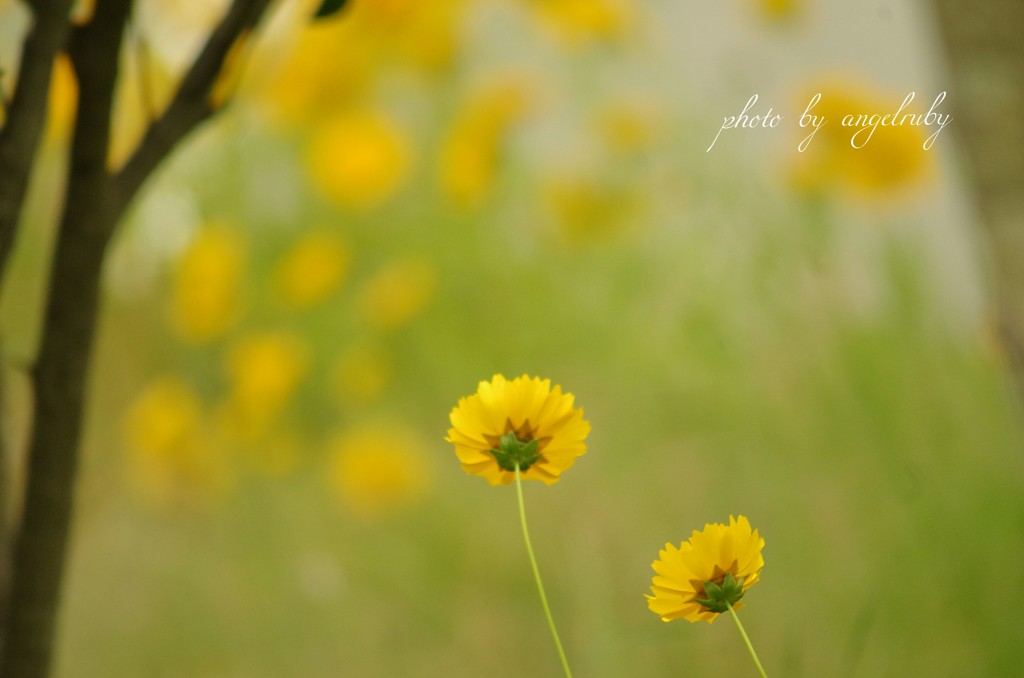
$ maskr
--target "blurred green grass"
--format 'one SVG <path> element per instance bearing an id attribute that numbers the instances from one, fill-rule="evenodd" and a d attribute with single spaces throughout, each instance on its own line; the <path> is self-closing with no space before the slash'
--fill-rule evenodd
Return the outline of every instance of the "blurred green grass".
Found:
<path id="1" fill-rule="evenodd" d="M 652 561 L 665 541 L 680 542 L 706 522 L 746 513 L 766 538 L 766 568 L 742 615 L 767 667 L 779 675 L 1013 675 L 1024 661 L 1015 633 L 1015 609 L 1024 592 L 1013 571 L 1023 554 L 1019 429 L 997 352 L 974 333 L 948 328 L 938 299 L 921 283 L 921 263 L 897 240 L 886 244 L 882 301 L 875 312 L 860 317 L 842 306 L 838 273 L 806 259 L 800 244 L 817 225 L 794 220 L 790 247 L 778 248 L 752 224 L 744 248 L 722 252 L 713 235 L 665 226 L 638 237 L 581 247 L 550 246 L 517 254 L 516 245 L 544 234 L 489 231 L 484 223 L 453 222 L 438 213 L 392 224 L 388 242 L 413 240 L 441 271 L 438 297 L 423 317 L 387 340 L 396 360 L 396 377 L 381 405 L 423 432 L 436 486 L 416 507 L 376 520 L 358 519 L 333 502 L 315 448 L 297 472 L 285 478 L 246 477 L 223 501 L 205 510 L 155 508 L 139 502 L 127 486 L 116 446 L 119 409 L 130 392 L 124 372 L 123 333 L 147 310 L 110 303 L 96 369 L 93 416 L 63 622 L 58 675 L 251 676 L 558 675 L 515 521 L 513 492 L 463 475 L 444 436 L 449 408 L 493 372 L 543 374 L 575 393 L 593 425 L 588 453 L 557 486 L 527 488 L 527 508 L 555 613 L 578 675 L 740 675 L 749 670 L 732 628 L 663 624 L 644 608 Z M 766 268 L 731 263 L 728 255 L 760 259 Z M 340 341 L 328 326 L 315 341 Z M 339 412 L 338 420 L 358 421 L 360 414 Z"/>

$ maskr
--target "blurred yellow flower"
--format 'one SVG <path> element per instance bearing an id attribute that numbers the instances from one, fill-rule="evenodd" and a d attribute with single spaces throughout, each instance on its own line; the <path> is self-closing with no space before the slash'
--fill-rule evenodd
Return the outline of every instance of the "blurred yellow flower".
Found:
<path id="1" fill-rule="evenodd" d="M 841 125 L 845 116 L 852 115 L 889 113 L 898 108 L 904 95 L 889 95 L 850 84 L 838 84 L 820 88 L 821 98 L 810 113 L 826 119 L 826 123 L 817 131 L 804 152 L 797 153 L 792 178 L 794 186 L 798 191 L 814 193 L 837 189 L 862 197 L 888 195 L 922 182 L 929 177 L 932 166 L 932 154 L 922 148 L 926 138 L 923 128 L 907 125 L 876 128 L 868 142 L 858 149 L 851 146 L 851 137 L 859 128 Z M 805 136 L 814 128 L 808 127 L 800 131 Z M 813 96 L 809 95 L 801 104 L 805 106 Z"/>
<path id="2" fill-rule="evenodd" d="M 272 121 L 288 127 L 334 117 L 365 100 L 381 77 L 396 72 L 434 73 L 451 64 L 459 48 L 460 25 L 466 0 L 370 0 L 350 3 L 343 11 L 326 20 L 308 21 L 318 2 L 289 3 L 276 40 L 276 48 L 262 50 L 252 71 L 266 75 L 260 88 L 261 100 Z"/>
<path id="3" fill-rule="evenodd" d="M 325 21 L 309 21 L 306 14 L 296 18 L 295 37 L 279 56 L 279 61 L 260 65 L 270 73 L 261 92 L 272 122 L 288 126 L 313 122 L 325 116 L 333 116 L 350 105 L 364 92 L 372 81 L 375 64 L 372 51 L 365 35 L 352 30 L 350 17 L 341 17 Z"/>
<path id="4" fill-rule="evenodd" d="M 342 114 L 316 129 L 310 139 L 306 155 L 306 166 L 313 181 L 326 196 L 345 206 L 358 209 L 371 209 L 386 200 L 395 192 L 407 175 L 411 153 L 409 139 L 392 121 L 377 112 L 362 111 Z"/>
<path id="5" fill-rule="evenodd" d="M 349 18 L 352 24 L 352 30 L 371 36 L 379 61 L 395 61 L 404 66 L 410 66 L 429 71 L 439 69 L 450 62 L 457 49 L 458 27 L 466 0 L 373 0 L 367 2 L 355 3 Z"/>
<path id="6" fill-rule="evenodd" d="M 128 410 L 124 422 L 125 437 L 130 448 L 153 457 L 174 455 L 177 451 L 193 445 L 199 435 L 202 415 L 201 403 L 198 397 L 186 383 L 175 377 L 163 377 L 150 383 Z"/>
<path id="7" fill-rule="evenodd" d="M 536 0 L 533 4 L 540 18 L 551 27 L 557 36 L 572 47 L 592 41 L 616 39 L 621 37 L 628 23 L 629 17 L 628 0 Z"/>
<path id="8" fill-rule="evenodd" d="M 422 71 L 435 71 L 449 64 L 458 48 L 459 27 L 466 0 L 372 0 L 353 3 L 348 19 L 352 32 L 367 36 L 375 53 L 375 62 L 407 68 L 412 67 Z"/>
<path id="9" fill-rule="evenodd" d="M 334 392 L 340 402 L 346 404 L 371 402 L 380 397 L 393 377 L 393 367 L 391 359 L 382 349 L 366 344 L 359 344 L 351 347 L 342 354 L 332 368 L 332 384 Z"/>
<path id="10" fill-rule="evenodd" d="M 126 411 L 123 422 L 124 442 L 129 455 L 130 470 L 137 485 L 148 498 L 161 502 L 188 499 L 204 500 L 222 494 L 230 484 L 230 470 L 224 457 L 208 440 L 201 401 L 192 389 L 178 377 L 167 376 L 155 380 L 148 385 Z"/>
<path id="11" fill-rule="evenodd" d="M 797 16 L 801 9 L 800 0 L 755 0 L 758 12 L 765 18 L 772 21 L 785 21 L 793 18 Z"/>
<path id="12" fill-rule="evenodd" d="M 233 394 L 236 399 L 250 407 L 272 412 L 281 410 L 296 388 L 306 369 L 307 351 L 303 342 L 294 334 L 283 332 L 264 332 L 243 337 L 230 348 L 227 355 L 226 367 L 233 385 Z"/>
<path id="13" fill-rule="evenodd" d="M 245 442 L 252 442 L 263 437 L 287 405 L 307 370 L 308 362 L 308 349 L 298 336 L 284 332 L 262 332 L 241 338 L 227 351 L 225 367 L 231 383 L 230 393 L 221 410 L 222 422 L 236 438 Z"/>
<path id="14" fill-rule="evenodd" d="M 715 593 L 722 591 L 729 596 L 725 598 L 734 609 L 740 609 L 744 604 L 738 599 L 758 581 L 764 562 L 762 554 L 764 543 L 757 530 L 752 530 L 747 518 L 741 515 L 738 519 L 730 516 L 729 525 L 707 523 L 702 531 L 694 531 L 689 540 L 676 547 L 667 543 L 652 566 L 656 573 L 651 586 L 652 595 L 645 596 L 650 610 L 666 621 L 682 618 L 692 622 L 702 621 L 713 622 L 726 607 L 697 602 L 715 599 Z"/>
<path id="15" fill-rule="evenodd" d="M 45 140 L 48 144 L 60 145 L 66 143 L 70 137 L 77 107 L 78 91 L 78 83 L 68 55 L 62 52 L 55 57 L 50 83 Z"/>
<path id="16" fill-rule="evenodd" d="M 363 0 L 352 3 L 352 20 L 377 27 L 388 27 L 393 28 L 404 22 L 419 4 L 423 4 L 423 0 Z"/>
<path id="17" fill-rule="evenodd" d="M 407 323 L 424 310 L 433 297 L 436 289 L 437 277 L 435 267 L 424 259 L 408 258 L 389 263 L 369 279 L 359 290 L 358 307 L 362 318 L 374 328 L 388 330 L 397 328 Z"/>
<path id="18" fill-rule="evenodd" d="M 82 25 L 88 23 L 91 19 L 94 13 L 96 0 L 76 0 L 73 4 L 71 17 L 72 21 L 75 25 Z"/>
<path id="19" fill-rule="evenodd" d="M 350 255 L 349 245 L 334 233 L 318 230 L 303 235 L 277 265 L 274 278 L 275 289 L 284 302 L 295 307 L 304 307 L 324 300 L 339 288 L 348 270 Z"/>
<path id="20" fill-rule="evenodd" d="M 429 2 L 416 2 L 417 11 L 413 14 L 404 31 L 396 37 L 394 48 L 398 50 L 407 62 L 425 71 L 438 71 L 452 62 L 459 48 L 458 39 L 460 22 L 465 4 L 465 0 L 433 0 Z"/>
<path id="21" fill-rule="evenodd" d="M 615 236 L 629 228 L 632 216 L 636 214 L 640 206 L 639 198 L 627 189 L 596 178 L 584 176 L 566 176 L 554 179 L 545 187 L 546 201 L 562 233 L 569 242 L 581 242 Z"/>
<path id="22" fill-rule="evenodd" d="M 245 264 L 245 247 L 240 235 L 234 230 L 219 224 L 207 224 L 178 260 L 174 275 L 171 305 L 172 325 L 182 339 L 195 343 L 203 343 L 219 337 L 237 321 L 241 310 L 240 280 Z"/>
<path id="23" fill-rule="evenodd" d="M 500 146 L 509 129 L 522 115 L 527 106 L 528 95 L 522 82 L 504 82 L 473 95 L 456 117 L 442 145 L 440 157 L 440 183 L 445 194 L 456 204 L 463 207 L 475 207 L 485 198 L 493 183 L 497 167 Z"/>
<path id="24" fill-rule="evenodd" d="M 549 485 L 559 480 L 561 474 L 572 466 L 577 458 L 586 452 L 585 440 L 590 430 L 590 423 L 583 419 L 583 409 L 574 407 L 574 395 L 562 392 L 560 386 L 551 387 L 551 381 L 524 375 L 509 381 L 499 374 L 490 381 L 480 382 L 476 394 L 462 399 L 450 414 L 451 427 L 445 440 L 454 444 L 456 453 L 465 472 L 485 478 L 491 485 L 508 484 L 515 479 L 514 464 L 503 458 L 503 437 L 511 433 L 519 444 L 528 447 L 535 441 L 534 459 L 520 463 L 522 479 L 538 479 Z"/>
<path id="25" fill-rule="evenodd" d="M 642 150 L 651 146 L 660 130 L 656 112 L 651 105 L 636 101 L 622 101 L 610 105 L 601 112 L 598 118 L 598 127 L 605 141 L 613 151 L 628 152 Z"/>
<path id="26" fill-rule="evenodd" d="M 332 458 L 329 479 L 331 485 L 345 505 L 354 512 L 369 517 L 377 517 L 413 503 L 425 494 L 430 484 L 430 470 L 425 461 L 424 451 L 414 436 L 400 426 L 389 425 L 376 427 L 365 427 L 339 434 L 330 445 Z"/>

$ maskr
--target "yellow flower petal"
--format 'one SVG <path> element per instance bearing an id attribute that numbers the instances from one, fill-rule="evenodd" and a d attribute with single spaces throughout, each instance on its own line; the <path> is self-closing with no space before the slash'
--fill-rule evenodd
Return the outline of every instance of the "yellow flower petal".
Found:
<path id="1" fill-rule="evenodd" d="M 348 268 L 350 253 L 348 245 L 336 235 L 325 231 L 315 231 L 303 236 L 283 258 L 275 270 L 275 288 L 285 303 L 296 308 L 308 306 L 326 299 L 340 287 Z"/>
<path id="2" fill-rule="evenodd" d="M 372 209 L 387 200 L 399 187 L 407 175 L 410 163 L 410 143 L 405 134 L 389 119 L 371 110 L 341 115 L 316 130 L 311 140 L 306 157 L 308 170 L 312 178 L 325 195 L 344 206 L 362 210 Z"/>
<path id="3" fill-rule="evenodd" d="M 682 618 L 693 622 L 702 621 L 713 622 L 718 615 L 697 603 L 696 599 L 705 597 L 704 586 L 707 582 L 721 583 L 729 573 L 737 580 L 743 578 L 743 591 L 747 590 L 757 582 L 764 563 L 762 552 L 764 541 L 744 516 L 730 517 L 729 525 L 707 523 L 702 531 L 694 531 L 689 540 L 678 547 L 668 544 L 659 553 L 659 559 L 651 563 L 656 575 L 652 578 L 651 595 L 646 596 L 649 609 L 666 621 Z M 738 601 L 732 606 L 739 610 L 744 602 Z"/>
<path id="4" fill-rule="evenodd" d="M 583 420 L 583 409 L 573 408 L 574 398 L 571 394 L 563 394 L 559 386 L 551 387 L 551 381 L 525 375 L 509 381 L 499 374 L 489 381 L 479 382 L 477 393 L 467 398 L 462 398 L 450 414 L 451 428 L 446 439 L 454 444 L 457 456 L 467 474 L 483 476 L 492 485 L 512 483 L 515 474 L 501 468 L 490 450 L 496 448 L 501 435 L 513 432 L 522 443 L 537 439 L 540 458 L 520 474 L 525 479 L 534 479 L 551 485 L 586 452 L 585 440 L 590 430 L 589 422 Z"/>
<path id="5" fill-rule="evenodd" d="M 241 308 L 241 294 L 240 283 L 245 264 L 245 244 L 237 232 L 221 225 L 209 225 L 199 234 L 177 263 L 174 277 L 171 307 L 172 324 L 182 339 L 192 343 L 205 343 L 223 335 L 238 319 Z"/>

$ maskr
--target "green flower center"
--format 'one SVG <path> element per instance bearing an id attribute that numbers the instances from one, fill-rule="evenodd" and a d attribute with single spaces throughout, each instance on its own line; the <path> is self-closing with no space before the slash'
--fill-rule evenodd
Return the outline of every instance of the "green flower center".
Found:
<path id="1" fill-rule="evenodd" d="M 510 431 L 501 436 L 496 447 L 490 449 L 490 453 L 494 456 L 500 467 L 505 470 L 514 472 L 518 466 L 519 471 L 525 471 L 542 456 L 538 450 L 539 441 L 535 439 L 524 441 L 519 439 L 514 431 Z"/>
<path id="2" fill-rule="evenodd" d="M 743 576 L 736 580 L 731 571 L 726 573 L 720 582 L 708 581 L 703 583 L 703 598 L 695 597 L 694 600 L 709 611 L 716 613 L 723 613 L 727 611 L 728 607 L 736 604 L 744 595 L 743 585 L 744 581 Z"/>

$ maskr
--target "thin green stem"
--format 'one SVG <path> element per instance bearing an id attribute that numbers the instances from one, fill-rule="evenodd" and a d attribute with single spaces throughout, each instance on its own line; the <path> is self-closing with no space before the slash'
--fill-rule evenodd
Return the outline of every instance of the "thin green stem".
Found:
<path id="1" fill-rule="evenodd" d="M 759 660 L 757 655 L 739 619 L 732 606 L 728 603 L 726 603 L 728 610 L 734 621 L 745 644 L 755 665 L 759 672 L 761 678 L 767 678 L 767 675 Z"/>
<path id="2" fill-rule="evenodd" d="M 528 530 L 525 512 L 519 463 L 515 467 L 515 473 L 516 489 L 521 525 L 527 551 L 532 568 L 541 601 L 551 633 L 565 673 L 566 678 L 571 678 L 572 676 L 564 650 L 560 641 L 558 633 L 550 610 L 533 550 Z"/>

